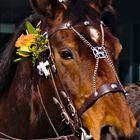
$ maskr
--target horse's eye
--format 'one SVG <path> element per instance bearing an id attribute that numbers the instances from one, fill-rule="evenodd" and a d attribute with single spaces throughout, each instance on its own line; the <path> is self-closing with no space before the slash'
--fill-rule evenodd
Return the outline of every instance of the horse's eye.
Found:
<path id="1" fill-rule="evenodd" d="M 70 59 L 74 58 L 73 57 L 73 55 L 71 51 L 72 50 L 66 49 L 64 49 L 59 52 L 61 57 L 67 60 Z"/>

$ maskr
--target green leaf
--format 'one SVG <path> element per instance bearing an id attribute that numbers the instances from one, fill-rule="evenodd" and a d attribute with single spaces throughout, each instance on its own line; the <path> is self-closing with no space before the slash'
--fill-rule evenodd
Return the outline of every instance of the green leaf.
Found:
<path id="1" fill-rule="evenodd" d="M 30 21 L 27 20 L 26 23 L 26 27 L 27 29 L 29 34 L 37 34 L 37 32 L 35 28 L 33 26 Z"/>
<path id="2" fill-rule="evenodd" d="M 13 62 L 20 62 L 30 60 L 29 58 L 17 58 L 19 59 L 14 59 Z"/>
<path id="3" fill-rule="evenodd" d="M 18 49 L 16 53 L 18 54 L 29 55 L 33 53 L 31 52 L 23 51 L 19 50 Z"/>

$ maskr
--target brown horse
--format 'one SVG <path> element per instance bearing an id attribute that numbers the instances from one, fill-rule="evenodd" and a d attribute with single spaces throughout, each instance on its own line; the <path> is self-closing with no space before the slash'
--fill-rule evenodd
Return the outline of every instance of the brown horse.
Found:
<path id="1" fill-rule="evenodd" d="M 40 19 L 41 25 L 42 33 L 48 32 L 49 40 L 51 49 L 49 53 L 51 56 L 51 62 L 47 56 L 45 57 L 49 62 L 50 78 L 45 78 L 45 76 L 40 76 L 36 68 L 32 66 L 29 61 L 21 62 L 17 64 L 13 64 L 12 61 L 15 56 L 15 51 L 14 44 L 17 37 L 26 29 L 23 28 L 18 31 L 17 35 L 1 55 L 0 60 L 0 90 L 1 94 L 0 101 L 0 138 L 17 139 L 43 139 L 52 138 L 52 140 L 57 139 L 90 139 L 90 133 L 95 140 L 106 139 L 106 140 L 113 139 L 117 140 L 122 139 L 136 139 L 136 121 L 128 106 L 123 93 L 125 92 L 120 82 L 115 69 L 117 59 L 121 50 L 121 46 L 119 40 L 115 38 L 100 20 L 100 16 L 94 9 L 90 8 L 88 0 L 76 0 L 78 1 L 66 0 L 61 2 L 57 0 L 31 0 L 31 4 L 37 15 L 33 20 L 35 25 Z M 69 98 L 65 97 L 64 90 L 73 102 L 74 106 L 72 104 Z M 68 108 L 64 109 L 65 105 L 71 105 L 69 110 Z"/>

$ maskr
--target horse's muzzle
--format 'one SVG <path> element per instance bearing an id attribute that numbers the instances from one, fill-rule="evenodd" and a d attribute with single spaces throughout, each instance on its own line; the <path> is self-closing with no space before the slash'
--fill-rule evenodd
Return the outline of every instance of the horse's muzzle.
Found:
<path id="1" fill-rule="evenodd" d="M 131 137 L 130 135 L 129 137 L 124 135 L 123 131 L 111 126 L 104 126 L 101 131 L 101 140 L 140 140 L 140 128 L 138 126 L 134 129 L 132 135 L 131 133 Z"/>

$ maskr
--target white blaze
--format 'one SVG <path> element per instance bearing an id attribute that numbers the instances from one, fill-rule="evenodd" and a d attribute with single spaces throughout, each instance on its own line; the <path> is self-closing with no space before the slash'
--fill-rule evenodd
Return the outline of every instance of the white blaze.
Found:
<path id="1" fill-rule="evenodd" d="M 89 32 L 90 31 L 91 40 L 92 38 L 96 43 L 98 41 L 99 37 L 98 31 L 94 28 L 90 28 Z"/>

